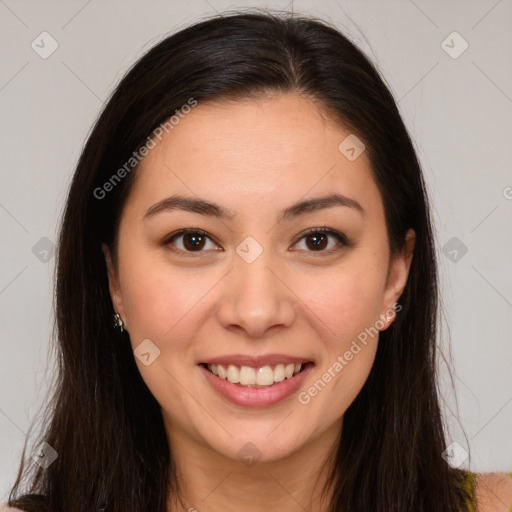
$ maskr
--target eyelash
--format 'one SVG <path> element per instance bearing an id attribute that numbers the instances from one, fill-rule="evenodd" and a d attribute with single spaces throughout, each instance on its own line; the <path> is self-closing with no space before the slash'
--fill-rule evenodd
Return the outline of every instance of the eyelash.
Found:
<path id="1" fill-rule="evenodd" d="M 308 236 L 319 234 L 324 235 L 330 235 L 335 238 L 339 245 L 347 247 L 352 245 L 345 235 L 334 230 L 324 227 L 311 228 L 302 233 L 299 239 L 293 244 L 295 245 Z M 209 235 L 203 230 L 195 228 L 188 228 L 177 231 L 165 239 L 162 243 L 165 246 L 171 245 L 172 242 L 176 239 L 187 234 L 198 234 L 207 238 L 213 241 Z M 325 256 L 330 255 L 340 250 L 340 247 L 335 247 L 327 250 L 311 251 L 305 251 L 313 254 L 317 253 Z M 199 254 L 206 251 L 202 250 L 196 251 L 185 251 L 181 249 L 173 248 L 173 250 L 190 255 L 195 253 Z"/>

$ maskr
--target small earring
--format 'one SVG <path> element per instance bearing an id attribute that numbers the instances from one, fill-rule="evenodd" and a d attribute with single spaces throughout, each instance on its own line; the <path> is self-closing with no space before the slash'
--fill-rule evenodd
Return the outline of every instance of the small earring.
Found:
<path id="1" fill-rule="evenodd" d="M 387 313 L 386 315 L 386 319 L 387 321 L 391 321 L 392 324 L 396 317 L 396 313 L 393 309 L 393 313 L 388 315 Z"/>
<path id="2" fill-rule="evenodd" d="M 117 313 L 115 313 L 113 317 L 114 319 L 114 327 L 120 329 L 120 332 L 123 332 L 124 330 L 123 326 L 123 322 L 119 314 Z"/>
<path id="3" fill-rule="evenodd" d="M 391 323 L 393 322 L 396 316 L 396 313 L 394 309 L 393 310 L 393 311 L 387 310 L 385 314 L 381 314 L 380 317 L 382 319 L 387 321 Z"/>

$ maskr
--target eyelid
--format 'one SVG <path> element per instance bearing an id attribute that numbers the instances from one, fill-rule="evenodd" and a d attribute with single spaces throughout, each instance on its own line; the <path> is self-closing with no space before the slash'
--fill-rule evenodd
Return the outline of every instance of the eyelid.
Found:
<path id="1" fill-rule="evenodd" d="M 352 244 L 344 234 L 333 229 L 324 226 L 310 228 L 299 234 L 297 240 L 291 245 L 295 245 L 304 238 L 309 235 L 316 234 L 321 234 L 333 236 L 341 246 L 349 246 Z M 171 244 L 172 241 L 181 236 L 192 233 L 200 234 L 214 243 L 218 244 L 213 237 L 205 231 L 198 228 L 185 228 L 172 233 L 163 240 L 162 245 L 166 246 Z M 303 251 L 312 254 L 318 253 L 318 255 L 327 255 L 339 250 L 339 246 L 328 250 L 314 251 Z M 184 251 L 180 249 L 174 248 L 177 251 L 188 255 L 199 254 L 209 251 Z"/>
<path id="2" fill-rule="evenodd" d="M 162 241 L 162 245 L 165 246 L 171 245 L 171 242 L 183 235 L 194 233 L 195 234 L 199 234 L 213 242 L 214 244 L 219 245 L 212 236 L 205 231 L 198 228 L 184 228 L 172 233 L 168 236 Z M 190 255 L 199 254 L 208 252 L 203 250 L 199 251 L 184 251 L 173 246 L 173 250 L 182 254 Z"/>
<path id="3" fill-rule="evenodd" d="M 295 245 L 303 239 L 309 235 L 317 234 L 321 234 L 334 237 L 337 241 L 339 245 L 347 247 L 351 245 L 350 241 L 348 239 L 344 234 L 333 229 L 328 228 L 325 226 L 320 227 L 316 227 L 310 228 L 304 231 L 298 236 L 297 241 L 292 245 Z M 317 254 L 321 256 L 322 255 L 328 255 L 332 253 L 336 252 L 341 248 L 338 246 L 327 250 L 315 251 L 303 251 L 313 255 Z"/>

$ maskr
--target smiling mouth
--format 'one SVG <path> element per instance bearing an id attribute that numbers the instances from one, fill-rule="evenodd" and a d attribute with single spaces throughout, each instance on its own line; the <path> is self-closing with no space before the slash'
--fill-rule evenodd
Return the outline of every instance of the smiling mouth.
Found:
<path id="1" fill-rule="evenodd" d="M 201 363 L 202 366 L 219 378 L 227 381 L 240 387 L 253 388 L 267 388 L 272 386 L 287 379 L 291 379 L 305 370 L 308 366 L 313 366 L 312 362 L 296 363 L 268 365 L 258 367 L 243 366 L 232 364 L 213 364 Z"/>

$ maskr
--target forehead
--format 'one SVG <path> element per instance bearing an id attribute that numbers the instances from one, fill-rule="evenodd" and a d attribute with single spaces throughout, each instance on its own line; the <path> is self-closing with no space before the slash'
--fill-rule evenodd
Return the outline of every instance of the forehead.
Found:
<path id="1" fill-rule="evenodd" d="M 156 201 L 177 190 L 224 204 L 228 202 L 233 209 L 248 207 L 247 201 L 255 201 L 270 208 L 279 207 L 278 202 L 296 200 L 304 196 L 336 192 L 355 197 L 367 210 L 380 201 L 380 195 L 373 179 L 369 161 L 365 152 L 352 161 L 339 149 L 342 143 L 353 135 L 345 128 L 326 119 L 318 105 L 296 94 L 270 97 L 266 99 L 199 103 L 186 114 L 166 133 L 144 159 L 138 173 L 133 195 L 142 201 Z"/>

